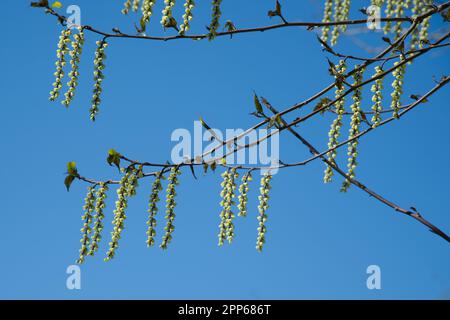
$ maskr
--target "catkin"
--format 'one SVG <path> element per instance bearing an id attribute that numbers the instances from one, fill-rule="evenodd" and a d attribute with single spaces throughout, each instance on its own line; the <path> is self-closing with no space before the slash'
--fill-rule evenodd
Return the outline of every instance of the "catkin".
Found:
<path id="1" fill-rule="evenodd" d="M 104 75 L 103 71 L 105 68 L 104 60 L 106 59 L 105 50 L 108 45 L 106 40 L 96 41 L 97 47 L 95 54 L 94 65 L 94 85 L 93 94 L 91 102 L 90 115 L 90 120 L 95 121 L 97 116 L 99 112 L 99 106 L 101 102 L 102 84 L 104 79 Z"/>
<path id="2" fill-rule="evenodd" d="M 154 181 L 152 185 L 152 189 L 149 201 L 149 205 L 148 212 L 149 214 L 147 223 L 148 227 L 147 234 L 147 241 L 146 241 L 148 248 L 154 245 L 155 241 L 154 239 L 156 235 L 156 224 L 157 226 L 156 216 L 158 209 L 157 205 L 160 200 L 159 195 L 160 191 L 162 191 L 162 187 L 161 180 L 163 177 L 161 173 L 156 175 L 156 176 Z"/>
<path id="3" fill-rule="evenodd" d="M 129 181 L 134 179 L 135 172 L 135 168 L 131 167 L 126 171 L 124 175 L 120 181 L 119 187 L 117 190 L 117 194 L 118 198 L 115 204 L 116 206 L 114 212 L 113 226 L 113 230 L 111 233 L 111 240 L 109 244 L 109 249 L 106 255 L 105 261 L 108 261 L 114 258 L 117 248 L 118 250 L 119 242 L 123 229 L 125 228 L 124 223 L 126 219 L 126 209 L 128 206 L 128 197 L 133 193 L 133 185 Z"/>
<path id="4" fill-rule="evenodd" d="M 220 215 L 221 221 L 219 225 L 219 246 L 222 246 L 227 239 L 230 244 L 234 237 L 234 227 L 233 220 L 235 216 L 232 210 L 232 206 L 234 205 L 235 191 L 236 188 L 235 179 L 239 177 L 235 167 L 227 170 L 222 174 L 223 180 L 221 184 L 222 189 L 220 195 L 222 199 L 220 203 L 222 209 Z"/>
<path id="5" fill-rule="evenodd" d="M 72 101 L 74 97 L 75 91 L 78 84 L 79 70 L 80 57 L 82 53 L 82 50 L 84 42 L 84 33 L 82 29 L 80 29 L 78 34 L 74 34 L 74 39 L 71 44 L 72 48 L 69 54 L 71 57 L 70 63 L 71 67 L 71 71 L 69 73 L 70 80 L 67 84 L 68 89 L 66 93 L 64 94 L 65 98 L 61 103 L 67 107 L 68 107 Z"/>
<path id="6" fill-rule="evenodd" d="M 373 104 L 372 107 L 373 115 L 371 120 L 373 129 L 377 127 L 381 121 L 381 112 L 383 109 L 382 105 L 382 101 L 383 77 L 379 77 L 381 78 L 376 79 L 373 84 L 371 88 L 372 94 L 373 92 L 372 100 Z M 383 72 L 382 68 L 380 66 L 376 66 L 375 68 L 375 72 L 374 77 L 381 75 Z"/>
<path id="7" fill-rule="evenodd" d="M 337 82 L 336 87 L 335 94 L 335 98 L 339 100 L 334 104 L 335 108 L 336 116 L 331 125 L 330 130 L 328 134 L 329 138 L 328 147 L 330 149 L 334 149 L 327 153 L 327 157 L 330 162 L 334 163 L 335 159 L 337 156 L 337 149 L 335 149 L 339 142 L 339 138 L 341 134 L 342 121 L 345 110 L 345 97 L 341 97 L 345 90 L 345 88 L 342 83 Z M 345 61 L 341 60 L 335 68 L 337 73 L 335 76 L 336 80 L 339 77 L 344 75 L 347 69 Z M 331 166 L 327 164 L 324 174 L 324 182 L 327 183 L 331 182 L 333 177 L 334 173 Z"/>
<path id="8" fill-rule="evenodd" d="M 362 117 L 362 111 L 360 107 L 362 98 L 362 87 L 357 87 L 354 91 L 352 96 L 353 102 L 351 106 L 352 113 L 348 140 L 352 139 L 360 133 L 360 128 Z M 357 159 L 358 153 L 357 149 L 358 143 L 358 139 L 355 139 L 348 143 L 348 165 L 347 176 L 352 180 L 355 176 L 355 170 L 357 166 Z M 354 80 L 353 86 L 359 86 L 361 83 L 363 78 L 364 68 L 360 68 L 359 70 L 354 72 L 353 76 Z M 351 184 L 350 180 L 346 179 L 343 183 L 341 188 L 341 192 L 346 192 Z M 355 69 L 359 68 L 358 64 Z"/>
<path id="9" fill-rule="evenodd" d="M 71 31 L 68 29 L 64 29 L 61 33 L 58 44 L 58 48 L 56 52 L 57 54 L 57 61 L 55 62 L 56 70 L 54 74 L 55 78 L 55 82 L 53 84 L 53 88 L 50 94 L 50 100 L 55 101 L 59 97 L 60 91 L 62 87 L 62 80 L 65 74 L 64 69 L 66 65 L 66 56 L 69 52 L 68 43 L 70 43 L 70 39 Z"/>
<path id="10" fill-rule="evenodd" d="M 249 172 L 243 176 L 239 187 L 238 206 L 238 216 L 242 216 L 243 217 L 247 216 L 247 210 L 248 194 L 249 188 L 248 183 L 253 180 L 250 172 Z"/>
<path id="11" fill-rule="evenodd" d="M 155 0 L 144 0 L 142 6 L 141 10 L 142 12 L 142 20 L 141 26 L 145 28 L 145 26 L 149 23 L 150 19 L 153 14 L 153 8 L 156 2 Z"/>
<path id="12" fill-rule="evenodd" d="M 178 167 L 172 167 L 170 173 L 168 180 L 168 185 L 166 191 L 166 217 L 165 215 L 166 220 L 165 233 L 160 244 L 160 248 L 167 249 L 168 245 L 171 241 L 173 237 L 172 234 L 176 228 L 173 223 L 175 218 L 175 214 L 174 209 L 176 205 L 175 198 L 177 194 L 175 189 L 179 182 L 178 177 L 181 173 Z"/>
<path id="13" fill-rule="evenodd" d="M 333 0 L 327 0 L 325 1 L 324 12 L 324 16 L 322 22 L 327 23 L 331 22 L 332 20 L 333 4 Z M 330 26 L 326 25 L 322 27 L 322 32 L 321 39 L 325 42 L 327 42 L 329 38 Z"/>
<path id="14" fill-rule="evenodd" d="M 104 210 L 106 207 L 105 201 L 107 197 L 108 186 L 106 183 L 102 183 L 96 195 L 95 211 L 93 233 L 91 240 L 90 246 L 89 255 L 93 256 L 98 249 L 101 238 L 101 233 L 104 227 L 103 223 L 104 215 Z"/>
<path id="15" fill-rule="evenodd" d="M 180 35 L 184 35 L 190 28 L 190 22 L 193 18 L 193 13 L 192 13 L 195 6 L 195 2 L 192 0 L 186 0 L 185 5 L 184 3 L 185 11 L 185 12 L 182 17 L 184 22 L 180 25 L 179 29 L 179 33 Z"/>
<path id="16" fill-rule="evenodd" d="M 220 24 L 219 23 L 221 15 L 221 8 L 220 8 L 222 0 L 213 0 L 212 3 L 212 18 L 211 22 L 209 26 L 209 30 L 208 39 L 212 40 L 216 37 L 218 28 Z"/>
<path id="17" fill-rule="evenodd" d="M 272 176 L 269 172 L 266 172 L 261 179 L 261 185 L 260 190 L 258 211 L 259 211 L 258 220 L 258 233 L 257 237 L 256 246 L 257 251 L 261 252 L 266 241 L 265 240 L 267 230 L 266 226 L 267 216 L 266 212 L 269 206 L 268 204 L 269 196 L 269 192 L 271 188 L 270 183 Z"/>
<path id="18" fill-rule="evenodd" d="M 82 236 L 81 243 L 81 247 L 79 251 L 79 257 L 76 264 L 82 264 L 85 260 L 86 255 L 88 254 L 90 238 L 91 231 L 92 215 L 95 209 L 95 187 L 93 186 L 88 187 L 88 191 L 87 195 L 85 199 L 85 204 L 83 207 L 84 213 L 82 219 L 84 222 L 82 229 L 81 227 Z"/>

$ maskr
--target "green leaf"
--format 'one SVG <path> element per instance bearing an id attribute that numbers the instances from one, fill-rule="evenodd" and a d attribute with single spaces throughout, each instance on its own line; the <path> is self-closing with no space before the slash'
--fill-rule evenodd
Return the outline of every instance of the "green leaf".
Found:
<path id="1" fill-rule="evenodd" d="M 120 171 L 120 157 L 121 157 L 120 153 L 116 152 L 114 149 L 110 149 L 108 152 L 107 163 L 111 166 L 114 164 Z"/>
<path id="2" fill-rule="evenodd" d="M 76 163 L 73 161 L 69 162 L 68 161 L 67 168 L 67 173 L 72 176 L 78 176 L 77 168 L 76 167 Z"/>
<path id="3" fill-rule="evenodd" d="M 227 20 L 225 24 L 224 28 L 226 28 L 228 32 L 232 32 L 232 31 L 236 30 L 236 28 L 234 24 L 231 20 Z"/>
<path id="4" fill-rule="evenodd" d="M 75 178 L 75 177 L 76 176 L 68 174 L 70 175 L 67 175 L 64 181 L 64 183 L 66 187 L 67 191 L 69 191 L 71 185 Z"/>
<path id="5" fill-rule="evenodd" d="M 276 13 L 279 15 L 281 15 L 281 5 L 278 0 L 276 2 Z"/>
<path id="6" fill-rule="evenodd" d="M 207 131 L 211 130 L 211 126 L 210 128 L 205 122 L 201 116 L 199 119 L 199 122 L 200 120 L 202 126 L 207 130 L 209 130 Z"/>
<path id="7" fill-rule="evenodd" d="M 254 102 L 257 114 L 264 114 L 263 112 L 263 108 L 260 102 L 259 98 L 255 92 L 254 95 Z"/>
<path id="8" fill-rule="evenodd" d="M 322 98 L 317 104 L 314 109 L 314 111 L 321 110 L 320 113 L 320 114 L 324 114 L 329 108 L 330 107 L 325 108 L 324 107 L 330 103 L 332 101 L 328 98 Z M 324 109 L 322 109 L 323 107 Z"/>
<path id="9" fill-rule="evenodd" d="M 422 96 L 421 95 L 411 94 L 410 97 L 412 99 L 416 100 L 416 101 L 422 98 Z M 421 101 L 421 103 L 425 103 L 429 101 L 425 98 Z"/>
<path id="10" fill-rule="evenodd" d="M 62 8 L 62 3 L 58 1 L 55 1 L 52 5 L 53 8 Z"/>

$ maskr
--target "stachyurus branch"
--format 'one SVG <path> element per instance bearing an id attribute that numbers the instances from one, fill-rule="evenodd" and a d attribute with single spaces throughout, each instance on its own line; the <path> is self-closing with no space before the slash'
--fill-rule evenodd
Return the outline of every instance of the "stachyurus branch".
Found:
<path id="1" fill-rule="evenodd" d="M 182 26 L 178 26 L 171 12 L 176 2 L 167 0 L 161 23 L 165 29 L 177 30 L 178 35 L 168 36 L 148 36 L 144 32 L 153 12 L 154 1 L 143 1 L 140 27 L 136 27 L 137 34 L 127 34 L 114 27 L 113 32 L 106 32 L 87 25 L 77 27 L 81 35 L 86 31 L 101 36 L 101 41 L 97 41 L 94 76 L 95 81 L 91 112 L 91 120 L 95 119 L 101 99 L 104 63 L 107 40 L 124 38 L 163 41 L 183 39 L 199 40 L 239 34 L 259 32 L 292 27 L 304 27 L 309 31 L 322 27 L 322 37 L 318 38 L 324 52 L 341 59 L 337 65 L 328 60 L 330 75 L 334 78 L 333 82 L 307 99 L 278 112 L 267 100 L 254 94 L 255 111 L 253 115 L 263 119 L 242 133 L 226 140 L 216 138 L 217 145 L 206 152 L 180 163 L 157 163 L 134 160 L 111 149 L 106 161 L 120 170 L 121 180 L 98 181 L 80 175 L 74 162 L 68 163 L 68 174 L 65 183 L 68 190 L 74 178 L 90 184 L 87 215 L 84 220 L 83 237 L 85 245 L 80 252 L 80 262 L 84 261 L 86 246 L 89 241 L 90 224 L 93 217 L 102 217 L 105 195 L 108 185 L 118 185 L 118 199 L 114 213 L 114 229 L 107 260 L 114 256 L 126 216 L 125 211 L 129 197 L 135 195 L 139 180 L 148 177 L 155 177 L 150 203 L 148 244 L 154 243 L 158 194 L 162 187 L 160 179 L 169 173 L 169 180 L 166 197 L 166 231 L 160 247 L 165 249 L 170 241 L 174 230 L 176 186 L 181 169 L 188 167 L 195 179 L 195 167 L 202 166 L 205 172 L 210 168 L 215 171 L 217 165 L 224 168 L 221 197 L 222 211 L 219 238 L 219 244 L 223 244 L 226 237 L 231 242 L 234 235 L 233 211 L 236 183 L 240 171 L 246 171 L 240 189 L 239 215 L 245 217 L 248 186 L 252 170 L 266 171 L 261 180 L 260 194 L 258 238 L 256 247 L 260 252 L 265 241 L 266 224 L 271 175 L 271 170 L 304 166 L 319 158 L 327 165 L 324 182 L 330 181 L 334 171 L 346 179 L 341 191 L 346 191 L 350 183 L 396 211 L 411 217 L 428 227 L 436 234 L 450 242 L 449 236 L 425 219 L 412 207 L 408 210 L 401 207 L 372 190 L 355 178 L 357 147 L 361 137 L 374 130 L 404 116 L 450 82 L 450 78 L 445 76 L 423 96 L 411 95 L 415 102 L 401 105 L 400 98 L 403 92 L 403 79 L 406 66 L 431 51 L 449 46 L 450 42 L 445 42 L 450 36 L 449 31 L 432 44 L 428 39 L 429 18 L 440 13 L 448 23 L 450 1 L 440 5 L 424 5 L 421 1 L 415 2 L 410 18 L 404 14 L 405 4 L 398 0 L 387 0 L 390 6 L 395 5 L 395 12 L 390 12 L 387 18 L 381 18 L 380 22 L 386 22 L 385 31 L 393 29 L 394 39 L 382 38 L 388 45 L 374 57 L 367 58 L 354 55 L 345 55 L 332 48 L 341 32 L 345 32 L 347 26 L 365 24 L 367 19 L 352 20 L 348 18 L 350 1 L 335 1 L 334 17 L 330 5 L 334 0 L 326 1 L 324 18 L 323 22 L 289 22 L 282 10 L 280 2 L 276 0 L 276 8 L 268 13 L 269 17 L 278 17 L 283 23 L 251 28 L 237 28 L 229 19 L 225 25 L 226 31 L 220 32 L 221 0 L 213 1 L 212 18 L 207 34 L 187 34 L 195 5 L 194 1 L 186 0 Z M 227 156 L 233 155 L 240 150 L 253 147 L 283 131 L 288 131 L 308 149 L 313 156 L 305 160 L 268 167 L 252 165 L 231 165 L 226 163 Z M 329 133 L 330 138 L 327 150 L 321 152 L 293 128 L 325 112 L 331 112 L 335 117 Z M 52 98 L 56 99 L 62 86 L 63 71 L 71 33 L 63 29 L 59 44 L 56 78 Z M 72 79 L 66 107 L 72 99 L 78 74 L 79 55 L 84 38 L 74 37 L 71 53 Z M 266 125 L 278 128 L 254 142 L 240 145 L 239 141 L 252 131 Z M 382 108 L 383 79 L 391 73 L 393 77 L 390 109 Z M 348 144 L 348 172 L 343 171 L 335 161 L 337 150 Z M 362 110 L 362 89 L 372 83 L 372 111 Z M 56 17 L 63 27 L 69 23 L 68 19 L 51 8 L 46 0 L 32 5 L 45 8 L 46 12 Z M 340 128 L 346 115 L 350 116 L 350 132 L 348 138 L 340 141 Z M 302 111 L 317 99 L 321 99 L 311 111 L 290 121 L 285 120 L 286 116 Z M 232 150 L 206 161 L 206 157 L 225 145 Z M 375 73 L 365 81 L 363 73 L 371 64 L 375 64 Z M 362 62 L 347 72 L 347 61 L 357 61 Z M 95 196 L 94 192 L 97 187 L 102 198 L 94 207 Z M 351 112 L 345 110 L 345 99 L 352 99 Z M 127 0 L 123 13 L 129 13 L 131 2 Z M 132 9 L 136 12 L 141 2 L 134 0 Z M 262 104 L 274 114 L 270 117 L 265 114 Z M 201 119 L 202 126 L 212 134 L 211 128 Z M 334 98 L 325 97 L 335 88 Z M 410 50 L 405 50 L 405 43 L 410 40 Z M 392 112 L 392 117 L 381 117 L 388 112 Z M 95 226 L 102 228 L 102 221 L 97 221 Z M 365 116 L 374 114 L 370 122 Z M 154 167 L 157 171 L 143 172 Z M 407 29 L 401 28 L 405 23 L 409 24 Z M 96 240 L 101 231 L 97 227 Z M 331 39 L 328 44 L 331 29 Z M 94 210 L 97 214 L 91 215 Z"/>

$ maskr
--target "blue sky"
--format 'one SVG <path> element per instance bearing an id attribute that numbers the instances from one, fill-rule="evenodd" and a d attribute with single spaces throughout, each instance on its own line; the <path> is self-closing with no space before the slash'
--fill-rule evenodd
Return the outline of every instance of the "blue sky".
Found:
<path id="1" fill-rule="evenodd" d="M 142 180 L 138 195 L 130 201 L 127 223 L 117 256 L 112 262 L 103 262 L 111 224 L 114 190 L 110 193 L 104 237 L 99 253 L 82 266 L 82 290 L 66 289 L 66 268 L 76 260 L 79 247 L 82 207 L 87 185 L 76 181 L 69 194 L 63 186 L 66 161 L 76 161 L 81 174 L 97 178 L 117 178 L 117 172 L 105 162 L 108 149 L 113 148 L 133 158 L 163 162 L 169 159 L 171 147 L 170 134 L 176 128 L 193 129 L 193 122 L 201 116 L 216 128 L 245 128 L 254 124 L 252 96 L 253 90 L 270 100 L 278 109 L 283 109 L 311 95 L 330 83 L 326 62 L 313 33 L 300 29 L 287 29 L 206 41 L 157 42 L 133 40 L 111 40 L 107 52 L 103 101 L 97 123 L 90 123 L 88 114 L 92 85 L 92 64 L 95 36 L 88 33 L 82 59 L 80 83 L 74 103 L 69 109 L 47 100 L 53 78 L 56 44 L 60 31 L 55 19 L 29 7 L 29 1 L 6 0 L 0 15 L 2 29 L 0 93 L 0 127 L 1 227 L 0 298 L 40 298 L 76 299 L 85 298 L 189 299 L 238 298 L 242 299 L 361 298 L 365 299 L 450 298 L 450 253 L 448 244 L 411 219 L 397 213 L 352 187 L 346 195 L 339 192 L 341 178 L 329 185 L 322 184 L 323 164 L 317 161 L 304 168 L 284 170 L 274 177 L 270 202 L 267 243 L 262 254 L 254 249 L 257 231 L 256 213 L 258 180 L 251 185 L 249 217 L 236 219 L 236 239 L 231 246 L 217 247 L 220 181 L 219 172 L 194 179 L 187 170 L 181 175 L 174 240 L 167 251 L 145 246 L 147 200 L 152 180 Z M 445 88 L 400 121 L 381 128 L 361 139 L 357 177 L 370 187 L 404 207 L 415 206 L 432 222 L 450 233 L 450 166 L 448 119 L 450 92 Z M 405 102 L 410 93 L 423 93 L 434 85 L 432 77 L 448 74 L 448 49 L 443 49 L 407 68 Z M 112 4 L 108 1 L 75 1 L 81 8 L 83 23 L 107 30 L 117 26 L 130 32 L 137 16 L 125 17 L 120 14 L 121 4 Z M 274 23 L 265 16 L 274 1 L 224 1 L 224 19 L 232 19 L 239 28 Z M 320 20 L 322 8 L 321 1 L 282 1 L 289 20 Z M 337 47 L 341 52 L 368 55 L 359 45 L 376 48 L 382 45 L 379 34 L 362 34 L 356 38 L 344 37 Z M 321 149 L 325 148 L 331 116 L 324 116 L 298 129 Z M 310 156 L 302 146 L 286 133 L 281 138 L 281 158 L 288 163 Z M 373 264 L 380 265 L 382 274 L 382 290 L 368 290 L 366 268 Z M 209 5 L 202 4 L 195 13 L 194 30 L 201 30 L 208 23 Z M 351 16 L 360 17 L 356 9 L 367 5 L 366 1 L 355 1 Z M 149 29 L 161 33 L 156 15 Z M 345 155 L 341 150 L 339 159 L 345 167 Z M 180 17 L 181 1 L 174 13 Z M 158 236 L 163 224 L 160 213 Z M 440 23 L 438 18 L 432 29 L 437 29 Z M 368 108 L 370 101 L 366 96 L 364 106 Z"/>

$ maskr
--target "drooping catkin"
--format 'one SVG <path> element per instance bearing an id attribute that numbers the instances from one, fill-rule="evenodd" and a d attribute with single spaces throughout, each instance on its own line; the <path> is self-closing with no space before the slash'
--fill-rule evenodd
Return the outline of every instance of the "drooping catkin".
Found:
<path id="1" fill-rule="evenodd" d="M 342 20 L 343 6 L 343 0 L 334 0 L 334 21 L 337 22 Z M 337 42 L 340 32 L 341 29 L 339 25 L 334 25 L 333 28 L 331 35 L 331 42 L 330 40 L 331 45 L 335 45 Z"/>
<path id="2" fill-rule="evenodd" d="M 234 232 L 234 227 L 233 220 L 235 217 L 235 215 L 231 209 L 231 208 L 235 203 L 233 199 L 235 198 L 235 192 L 236 186 L 235 181 L 238 177 L 239 176 L 236 170 L 236 168 L 232 168 L 230 171 L 228 184 L 227 188 L 228 192 L 228 196 L 229 202 L 230 207 L 227 211 L 225 216 L 225 220 L 226 236 L 229 243 L 231 244 L 234 238 L 235 233 Z"/>
<path id="3" fill-rule="evenodd" d="M 348 20 L 349 16 L 350 7 L 351 1 L 349 0 L 343 0 L 342 6 L 342 10 L 340 18 L 341 18 L 341 21 L 344 21 Z M 340 25 L 341 30 L 344 32 L 347 30 L 347 25 L 345 24 L 341 24 L 343 25 Z"/>
<path id="4" fill-rule="evenodd" d="M 175 5 L 175 0 L 164 0 L 165 7 L 162 11 L 162 16 L 161 23 L 164 28 L 167 28 L 176 26 L 176 22 L 172 14 L 173 8 Z"/>
<path id="5" fill-rule="evenodd" d="M 406 64 L 399 65 L 405 59 L 402 54 L 400 61 L 396 61 L 393 65 L 397 67 L 392 73 L 394 79 L 391 86 L 392 86 L 393 90 L 391 94 L 391 108 L 393 111 L 393 117 L 397 119 L 399 118 L 399 114 L 401 103 L 401 96 L 403 93 L 403 84 L 404 76 L 406 69 Z"/>
<path id="6" fill-rule="evenodd" d="M 93 256 L 98 249 L 102 237 L 101 234 L 104 227 L 103 223 L 104 215 L 104 210 L 106 207 L 105 201 L 107 197 L 108 185 L 107 183 L 101 183 L 96 195 L 95 212 L 94 218 L 93 234 L 91 238 L 90 249 L 88 255 Z"/>
<path id="7" fill-rule="evenodd" d="M 130 9 L 132 5 L 132 0 L 126 0 L 123 5 L 124 7 L 121 11 L 124 15 L 128 14 Z"/>
<path id="8" fill-rule="evenodd" d="M 428 31 L 430 26 L 430 22 L 431 16 L 430 16 L 426 18 L 425 18 L 420 25 L 419 37 L 418 44 L 419 48 L 421 49 L 425 46 L 424 45 L 428 43 L 428 35 L 429 37 Z M 425 14 L 429 9 L 429 6 L 433 4 L 431 0 L 424 0 L 424 2 L 421 8 L 421 14 Z"/>
<path id="9" fill-rule="evenodd" d="M 119 241 L 121 237 L 121 234 L 124 228 L 124 222 L 126 219 L 126 209 L 128 206 L 128 197 L 136 192 L 132 190 L 134 187 L 132 183 L 130 183 L 134 177 L 136 170 L 134 167 L 129 167 L 121 179 L 117 190 L 117 194 L 118 198 L 115 204 L 114 216 L 113 221 L 113 230 L 111 233 L 111 240 L 109 244 L 109 249 L 106 255 L 105 261 L 108 261 L 114 258 L 117 249 L 119 245 Z"/>
<path id="10" fill-rule="evenodd" d="M 398 1 L 399 0 L 387 0 L 387 6 L 386 4 L 385 14 L 386 18 L 391 18 L 394 16 L 395 12 L 395 6 Z M 392 25 L 391 21 L 387 21 L 383 29 L 385 34 L 389 33 L 391 31 L 391 27 Z"/>
<path id="11" fill-rule="evenodd" d="M 344 86 L 341 81 L 336 81 L 335 99 L 340 99 L 334 104 L 335 108 L 336 116 L 331 125 L 330 130 L 328 134 L 329 137 L 328 148 L 332 150 L 327 153 L 328 160 L 333 163 L 337 155 L 337 149 L 333 149 L 338 145 L 341 132 L 342 123 L 343 115 L 345 111 L 345 97 L 341 97 L 345 90 Z M 337 73 L 335 76 L 336 80 L 340 77 L 344 75 L 347 69 L 345 61 L 341 60 L 338 65 L 334 66 Z M 334 173 L 331 166 L 327 165 L 324 174 L 324 182 L 327 183 L 331 182 L 333 177 Z"/>
<path id="12" fill-rule="evenodd" d="M 398 1 L 395 3 L 395 7 L 394 11 L 395 17 L 402 17 L 404 14 L 404 8 L 407 7 L 407 2 L 405 1 Z M 393 32 L 394 32 L 395 38 L 394 37 L 395 40 L 399 39 L 402 34 L 402 21 L 401 23 L 400 21 L 395 24 Z"/>
<path id="13" fill-rule="evenodd" d="M 217 35 L 217 31 L 220 25 L 221 9 L 220 7 L 221 5 L 222 0 L 213 0 L 212 3 L 212 18 L 211 22 L 209 26 L 209 31 L 208 38 L 209 40 L 213 40 L 216 36 Z"/>
<path id="14" fill-rule="evenodd" d="M 418 15 L 422 13 L 422 7 L 425 1 L 421 0 L 413 0 L 412 11 L 412 17 L 413 19 L 417 17 Z M 410 46 L 411 50 L 413 50 L 419 47 L 419 35 L 420 27 L 417 27 L 412 31 L 411 36 L 411 42 Z"/>
<path id="15" fill-rule="evenodd" d="M 105 67 L 104 61 L 106 58 L 105 50 L 108 45 L 105 39 L 101 41 L 96 41 L 97 47 L 95 54 L 94 65 L 94 85 L 93 94 L 91 102 L 90 115 L 90 120 L 95 121 L 97 116 L 99 112 L 99 106 L 101 102 L 102 84 L 104 79 L 104 75 L 103 71 Z"/>
<path id="16" fill-rule="evenodd" d="M 141 10 L 142 10 L 141 26 L 145 28 L 145 26 L 149 23 L 150 19 L 153 14 L 153 8 L 156 2 L 156 0 L 144 0 L 142 6 Z"/>
<path id="17" fill-rule="evenodd" d="M 81 56 L 84 43 L 84 33 L 82 29 L 79 29 L 79 33 L 74 34 L 74 39 L 71 44 L 72 48 L 69 54 L 71 57 L 70 63 L 71 67 L 71 71 L 69 73 L 70 78 L 67 84 L 68 89 L 66 93 L 64 94 L 65 98 L 61 103 L 67 107 L 68 107 L 72 101 L 74 96 L 77 85 L 78 85 L 79 69 L 80 58 Z"/>
<path id="18" fill-rule="evenodd" d="M 59 97 L 60 91 L 62 87 L 62 81 L 65 75 L 64 68 L 66 64 L 66 56 L 69 51 L 68 45 L 70 42 L 70 37 L 71 33 L 70 29 L 63 29 L 59 38 L 58 48 L 56 52 L 57 57 L 57 61 L 55 62 L 56 70 L 54 74 L 55 78 L 55 82 L 53 84 L 53 89 L 51 90 L 49 100 L 54 101 Z"/>
<path id="19" fill-rule="evenodd" d="M 92 218 L 92 214 L 95 209 L 95 186 L 89 186 L 87 195 L 85 199 L 85 203 L 83 207 L 84 213 L 81 219 L 84 221 L 83 226 L 81 229 L 82 237 L 80 241 L 81 243 L 81 247 L 79 251 L 79 257 L 77 260 L 77 264 L 82 264 L 85 260 L 86 255 L 88 255 L 89 246 L 90 240 Z"/>
<path id="20" fill-rule="evenodd" d="M 160 201 L 159 194 L 162 189 L 161 179 L 164 179 L 163 175 L 160 173 L 156 175 L 156 176 L 152 186 L 151 194 L 149 200 L 149 205 L 148 212 L 149 214 L 147 223 L 148 227 L 147 234 L 147 241 L 146 241 L 148 248 L 154 245 L 155 241 L 154 239 L 156 235 L 156 228 L 157 222 L 156 217 L 158 210 L 158 202 Z"/>
<path id="21" fill-rule="evenodd" d="M 333 6 L 333 0 L 325 0 L 324 10 L 324 14 L 322 22 L 327 23 L 331 22 L 332 18 Z M 322 31 L 321 40 L 325 42 L 327 42 L 329 38 L 330 26 L 326 25 L 322 27 Z"/>
<path id="22" fill-rule="evenodd" d="M 362 117 L 361 103 L 362 97 L 362 89 L 363 88 L 359 87 L 354 90 L 352 97 L 353 102 L 351 106 L 352 113 L 348 139 L 352 139 L 360 133 L 360 128 Z M 358 153 L 357 149 L 358 143 L 358 139 L 354 139 L 348 143 L 348 166 L 347 175 L 350 179 L 354 179 L 355 175 L 355 171 L 357 166 L 357 159 Z M 363 78 L 364 68 L 360 68 L 359 70 L 354 72 L 353 76 L 354 80 L 353 86 L 359 86 L 362 82 Z M 346 179 L 343 183 L 341 188 L 341 192 L 346 192 L 351 184 L 350 180 Z M 356 65 L 355 70 L 361 66 Z"/>
<path id="23" fill-rule="evenodd" d="M 261 252 L 265 243 L 265 238 L 267 230 L 266 226 L 267 216 L 266 212 L 269 206 L 268 203 L 269 197 L 269 193 L 271 188 L 270 183 L 272 176 L 269 172 L 266 172 L 261 179 L 260 195 L 258 196 L 259 202 L 258 210 L 259 214 L 257 219 L 259 221 L 257 230 L 258 230 L 257 240 L 256 243 L 256 247 L 257 251 Z"/>
<path id="24" fill-rule="evenodd" d="M 249 188 L 248 183 L 253 180 L 250 172 L 247 172 L 242 178 L 241 183 L 239 187 L 238 205 L 237 207 L 239 211 L 238 212 L 238 216 L 242 216 L 243 217 L 247 216 L 247 210 L 248 194 Z"/>
<path id="25" fill-rule="evenodd" d="M 383 98 L 382 94 L 383 84 L 383 77 L 379 77 L 381 78 L 376 79 L 373 84 L 371 88 L 371 92 L 373 93 L 372 98 L 373 105 L 372 106 L 373 115 L 371 120 L 372 124 L 372 128 L 376 128 L 378 126 L 382 119 L 381 118 L 381 111 L 383 110 L 382 103 Z M 375 77 L 379 76 L 383 73 L 383 69 L 380 66 L 376 66 L 375 69 L 375 74 L 372 76 Z"/>
<path id="26" fill-rule="evenodd" d="M 132 6 L 132 10 L 135 12 L 137 12 L 139 9 L 140 4 L 140 0 L 133 0 Z"/>
<path id="27" fill-rule="evenodd" d="M 176 205 L 175 198 L 177 194 L 175 189 L 179 182 L 178 177 L 181 173 L 181 170 L 176 166 L 171 168 L 168 180 L 168 185 L 166 191 L 166 217 L 165 215 L 166 220 L 165 233 L 162 239 L 162 243 L 160 244 L 160 248 L 167 249 L 168 245 L 171 241 L 173 237 L 172 236 L 173 231 L 174 233 L 175 227 L 173 223 L 175 218 L 175 214 L 174 210 Z"/>
<path id="28" fill-rule="evenodd" d="M 236 187 L 235 180 L 238 176 L 235 168 L 231 168 L 233 169 L 228 169 L 222 173 L 223 180 L 221 184 L 222 189 L 220 195 L 222 200 L 221 200 L 220 204 L 222 208 L 220 215 L 221 221 L 219 225 L 219 240 L 218 245 L 222 246 L 227 239 L 230 244 L 234 237 L 234 227 L 233 220 L 235 216 L 231 209 L 234 204 L 235 192 Z"/>
<path id="29" fill-rule="evenodd" d="M 195 6 L 195 2 L 192 0 L 188 0 L 184 3 L 185 11 L 185 12 L 182 17 L 184 22 L 180 25 L 179 29 L 179 33 L 180 35 L 184 35 L 190 28 L 190 22 L 193 18 L 193 13 L 192 13 Z"/>

